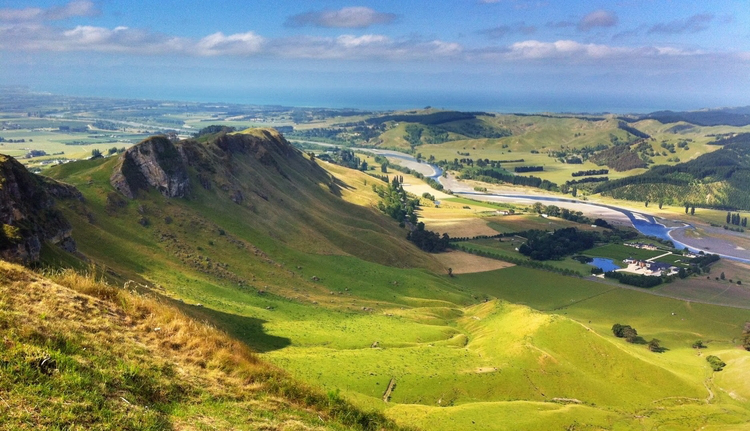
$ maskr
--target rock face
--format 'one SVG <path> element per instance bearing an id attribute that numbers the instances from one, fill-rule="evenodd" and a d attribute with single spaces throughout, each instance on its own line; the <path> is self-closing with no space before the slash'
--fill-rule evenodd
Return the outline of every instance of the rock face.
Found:
<path id="1" fill-rule="evenodd" d="M 190 192 L 190 184 L 184 156 L 175 144 L 165 137 L 157 136 L 145 140 L 129 149 L 122 154 L 110 178 L 110 182 L 114 188 L 126 196 L 132 199 L 136 197 L 139 190 L 146 190 L 150 187 L 156 188 L 162 194 L 167 197 L 187 197 Z"/>
<path id="2" fill-rule="evenodd" d="M 39 258 L 42 245 L 45 241 L 56 244 L 71 252 L 76 250 L 75 243 L 71 237 L 71 227 L 60 211 L 55 208 L 55 198 L 84 200 L 82 196 L 75 187 L 57 182 L 28 172 L 25 167 L 11 157 L 0 154 L 0 258 L 26 264 L 36 262 Z"/>
<path id="3" fill-rule="evenodd" d="M 130 199 L 137 198 L 139 191 L 155 188 L 163 195 L 170 198 L 179 197 L 189 197 L 192 189 L 188 172 L 188 167 L 194 171 L 197 178 L 196 186 L 210 191 L 215 186 L 228 193 L 233 202 L 240 204 L 248 200 L 248 194 L 241 190 L 245 184 L 237 178 L 245 175 L 238 171 L 251 169 L 259 164 L 285 179 L 289 180 L 289 172 L 284 170 L 280 164 L 294 159 L 298 163 L 303 163 L 304 157 L 276 131 L 267 129 L 256 129 L 252 132 L 233 134 L 219 133 L 204 139 L 190 139 L 174 142 L 163 136 L 151 137 L 125 151 L 120 157 L 110 178 L 111 185 L 118 191 Z M 319 176 L 325 176 L 321 170 L 315 173 Z M 256 164 L 251 167 L 250 160 L 254 160 Z"/>

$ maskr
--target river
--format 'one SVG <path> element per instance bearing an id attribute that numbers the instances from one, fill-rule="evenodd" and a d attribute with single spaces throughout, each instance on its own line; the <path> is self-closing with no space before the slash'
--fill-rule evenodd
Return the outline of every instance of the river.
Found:
<path id="1" fill-rule="evenodd" d="M 691 224 L 679 221 L 682 225 L 667 227 L 652 215 L 615 206 L 574 199 L 568 199 L 550 195 L 540 194 L 492 193 L 477 192 L 455 179 L 450 177 L 446 178 L 442 176 L 443 172 L 440 167 L 419 161 L 411 155 L 391 150 L 368 149 L 358 148 L 358 150 L 380 155 L 400 161 L 405 166 L 420 173 L 426 177 L 437 180 L 447 189 L 451 190 L 454 195 L 469 197 L 473 199 L 485 201 L 505 201 L 509 202 L 528 201 L 553 202 L 576 208 L 583 208 L 583 212 L 594 212 L 600 215 L 602 209 L 624 215 L 635 228 L 643 234 L 665 240 L 672 241 L 677 248 L 687 248 L 692 251 L 718 254 L 722 257 L 750 264 L 750 252 L 743 250 L 731 243 L 717 238 L 712 243 L 712 249 L 703 249 L 688 236 L 680 235 L 682 241 L 677 241 L 672 234 L 678 231 L 683 231 L 695 228 Z M 715 250 L 720 248 L 721 252 Z"/>

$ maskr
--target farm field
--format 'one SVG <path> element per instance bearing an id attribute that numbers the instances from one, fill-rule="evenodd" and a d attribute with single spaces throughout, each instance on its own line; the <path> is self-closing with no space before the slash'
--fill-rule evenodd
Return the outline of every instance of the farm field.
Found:
<path id="1" fill-rule="evenodd" d="M 608 244 L 603 246 L 598 247 L 588 250 L 582 254 L 593 257 L 600 257 L 609 258 L 616 261 L 621 262 L 625 259 L 630 258 L 645 260 L 668 253 L 666 250 L 652 250 L 640 249 L 619 244 Z"/>

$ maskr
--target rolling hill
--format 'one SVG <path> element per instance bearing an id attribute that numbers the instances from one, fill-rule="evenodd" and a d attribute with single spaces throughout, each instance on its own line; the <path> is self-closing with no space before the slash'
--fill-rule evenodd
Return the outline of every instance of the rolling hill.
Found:
<path id="1" fill-rule="evenodd" d="M 724 209 L 750 209 L 750 134 L 744 133 L 717 140 L 712 145 L 722 145 L 720 149 L 689 161 L 671 166 L 655 166 L 643 174 L 611 181 L 597 187 L 594 191 L 618 198 L 641 201 L 647 200 L 672 204 L 686 204 Z"/>
<path id="2" fill-rule="evenodd" d="M 749 389 L 743 380 L 716 381 L 707 361 L 689 346 L 699 337 L 711 342 L 706 352 L 721 356 L 732 372 L 741 374 L 749 366 L 736 346 L 747 312 L 656 297 L 604 284 L 518 267 L 450 277 L 443 265 L 405 240 L 405 229 L 375 209 L 378 197 L 371 187 L 381 181 L 363 173 L 322 162 L 297 150 L 273 130 L 255 129 L 179 141 L 153 136 L 116 157 L 69 163 L 49 170 L 51 176 L 77 187 L 83 199 L 60 196 L 55 206 L 70 224 L 80 254 L 69 254 L 58 247 L 44 246 L 40 256 L 41 265 L 94 270 L 118 285 L 137 286 L 138 295 L 77 281 L 64 281 L 69 272 L 57 273 L 51 282 L 12 266 L 0 278 L 4 292 L 0 327 L 13 328 L 12 341 L 0 345 L 3 362 L 25 369 L 32 380 L 4 382 L 3 392 L 24 391 L 19 406 L 44 405 L 55 419 L 64 415 L 62 391 L 70 384 L 39 377 L 41 362 L 23 361 L 45 352 L 58 363 L 69 364 L 64 378 L 98 385 L 89 398 L 74 384 L 68 398 L 93 419 L 109 411 L 114 424 L 131 424 L 139 420 L 155 429 L 202 427 L 334 428 L 392 426 L 383 416 L 401 425 L 433 429 L 620 429 L 672 427 L 735 429 L 750 420 L 743 398 Z M 658 337 L 668 350 L 660 354 L 614 337 L 609 329 L 617 322 L 635 325 L 644 337 Z M 105 338 L 107 349 L 91 347 L 95 325 L 115 339 Z M 33 308 L 27 319 L 21 310 L 46 296 L 51 297 L 48 308 Z M 174 383 L 185 389 L 185 397 L 168 403 Z M 78 364 L 95 364 L 102 374 L 91 376 Z M 39 402 L 38 385 L 54 396 Z M 226 333 L 222 335 L 195 322 L 204 322 Z M 8 416 L 14 425 L 28 419 L 23 417 Z M 79 286 L 78 294 L 57 285 Z M 142 303 L 144 294 L 161 303 Z M 275 411 L 265 400 L 278 399 Z M 123 369 L 130 382 L 117 377 Z"/>

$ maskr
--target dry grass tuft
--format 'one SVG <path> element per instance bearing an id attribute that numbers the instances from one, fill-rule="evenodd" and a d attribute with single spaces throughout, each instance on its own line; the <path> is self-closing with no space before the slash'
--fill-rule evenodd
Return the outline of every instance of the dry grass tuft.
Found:
<path id="1" fill-rule="evenodd" d="M 0 408 L 0 430 L 24 428 L 23 424 L 33 423 L 40 428 L 81 429 L 87 428 L 120 429 L 191 429 L 201 421 L 217 429 L 319 429 L 321 418 L 335 429 L 349 428 L 369 430 L 397 428 L 380 414 L 362 412 L 336 396 L 327 395 L 293 380 L 284 372 L 260 360 L 247 346 L 214 327 L 194 320 L 157 296 L 132 292 L 109 285 L 92 270 L 83 273 L 67 270 L 46 273 L 48 278 L 15 265 L 0 261 L 0 326 L 3 336 L 0 340 L 0 395 L 9 409 Z M 70 414 L 71 409 L 86 413 Z"/>

